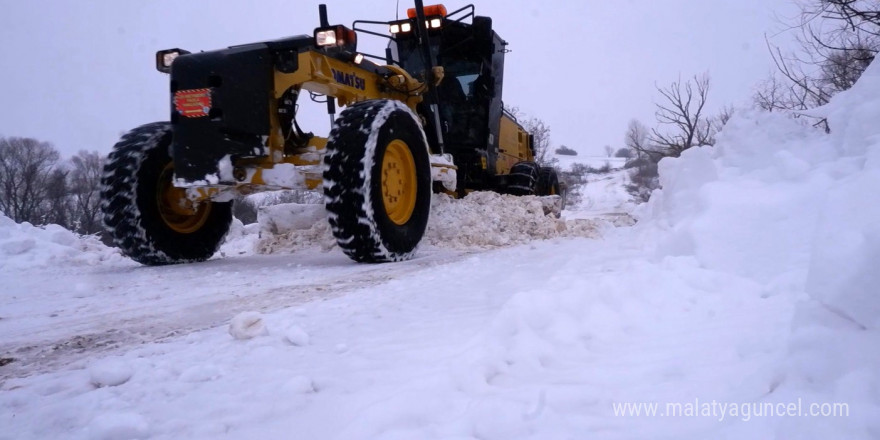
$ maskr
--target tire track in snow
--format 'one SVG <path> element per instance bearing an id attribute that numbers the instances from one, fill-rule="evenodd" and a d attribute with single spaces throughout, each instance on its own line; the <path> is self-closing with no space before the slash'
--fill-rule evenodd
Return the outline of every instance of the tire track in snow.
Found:
<path id="1" fill-rule="evenodd" d="M 0 358 L 15 360 L 0 368 L 0 386 L 9 379 L 47 372 L 59 366 L 81 362 L 100 354 L 104 355 L 136 345 L 159 342 L 224 325 L 236 314 L 243 311 L 269 312 L 318 300 L 327 300 L 388 282 L 401 276 L 461 260 L 463 256 L 480 252 L 471 250 L 428 253 L 410 261 L 377 265 L 349 264 L 346 259 L 343 268 L 334 268 L 326 274 L 308 282 L 289 281 L 265 288 L 255 287 L 241 295 L 226 295 L 220 299 L 202 295 L 181 298 L 156 308 L 148 307 L 148 301 L 124 308 L 108 307 L 100 312 L 81 316 L 63 321 L 59 326 L 76 329 L 73 333 L 62 331 L 59 336 L 47 338 L 40 336 L 50 330 L 43 325 L 32 326 L 14 342 L 0 343 Z M 221 260 L 214 260 L 201 264 L 160 268 L 135 268 L 132 272 L 166 272 L 159 286 L 151 283 L 137 288 L 142 292 L 177 284 L 208 283 L 207 288 L 225 289 L 229 277 L 213 277 L 219 265 L 238 269 L 236 277 L 248 279 L 258 286 L 265 280 L 267 267 L 261 264 L 262 257 L 243 257 Z M 267 269 L 275 271 L 283 270 L 292 264 L 298 264 L 298 270 L 309 270 L 310 255 L 289 255 L 271 260 L 284 263 Z M 204 274 L 201 278 L 185 279 L 194 272 Z"/>

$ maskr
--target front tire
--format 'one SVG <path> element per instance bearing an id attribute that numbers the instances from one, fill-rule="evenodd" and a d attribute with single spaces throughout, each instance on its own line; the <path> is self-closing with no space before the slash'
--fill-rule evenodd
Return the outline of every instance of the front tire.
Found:
<path id="1" fill-rule="evenodd" d="M 539 167 L 535 162 L 527 161 L 522 161 L 514 164 L 511 168 L 508 177 L 508 184 L 506 189 L 509 194 L 521 196 L 528 195 L 532 195 L 536 194 L 538 177 L 539 177 Z"/>
<path id="2" fill-rule="evenodd" d="M 144 265 L 162 265 L 206 260 L 216 252 L 228 230 L 232 219 L 231 203 L 204 202 L 194 205 L 186 199 L 184 190 L 172 186 L 173 166 L 169 151 L 172 136 L 170 123 L 160 122 L 141 126 L 125 134 L 110 153 L 101 182 L 101 210 L 105 231 L 123 254 Z"/>
<path id="3" fill-rule="evenodd" d="M 323 185 L 326 207 L 332 232 L 343 252 L 355 261 L 375 263 L 406 260 L 412 257 L 425 232 L 429 215 L 432 190 L 430 163 L 427 141 L 418 118 L 410 109 L 400 102 L 391 100 L 371 100 L 352 105 L 340 114 L 329 137 L 324 162 Z"/>

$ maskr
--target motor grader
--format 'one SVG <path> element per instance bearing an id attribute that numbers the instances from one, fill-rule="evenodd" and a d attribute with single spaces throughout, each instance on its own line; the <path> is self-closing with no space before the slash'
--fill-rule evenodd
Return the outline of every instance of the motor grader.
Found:
<path id="1" fill-rule="evenodd" d="M 555 170 L 536 166 L 532 137 L 501 104 L 506 43 L 493 31 L 491 18 L 476 15 L 472 4 L 449 13 L 443 5 L 425 6 L 418 0 L 405 18 L 392 21 L 355 21 L 351 27 L 329 24 L 326 6 L 319 6 L 320 25 L 310 34 L 198 53 L 173 48 L 156 52 L 156 69 L 170 75 L 170 121 L 146 124 L 126 133 L 111 151 L 102 179 L 101 206 L 106 232 L 125 255 L 143 264 L 156 265 L 206 260 L 216 252 L 232 221 L 232 199 L 259 191 L 301 189 L 323 190 L 331 230 L 342 250 L 357 262 L 398 261 L 412 257 L 426 229 L 433 192 L 445 192 L 458 197 L 474 190 L 490 190 L 521 195 L 551 195 L 561 193 Z M 324 96 L 334 125 L 326 138 L 302 130 L 297 120 L 298 100 L 303 95 Z M 388 38 L 384 55 L 358 52 L 358 34 Z"/>

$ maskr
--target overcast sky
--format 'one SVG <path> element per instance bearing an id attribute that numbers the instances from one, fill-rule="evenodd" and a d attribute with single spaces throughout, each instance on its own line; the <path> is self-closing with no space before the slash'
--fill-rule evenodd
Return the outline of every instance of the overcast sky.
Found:
<path id="1" fill-rule="evenodd" d="M 656 86 L 707 71 L 711 74 L 710 111 L 727 104 L 746 104 L 754 86 L 772 70 L 763 34 L 776 34 L 782 27 L 778 20 L 795 15 L 793 0 L 616 0 L 538 1 L 487 0 L 476 2 L 477 14 L 493 17 L 495 30 L 510 43 L 504 83 L 504 101 L 544 120 L 550 127 L 553 146 L 565 144 L 585 154 L 599 154 L 605 145 L 620 148 L 629 119 L 638 118 L 652 126 Z M 285 0 L 244 1 L 170 0 L 131 1 L 113 0 L 0 0 L 0 136 L 28 136 L 53 143 L 67 157 L 82 149 L 108 152 L 121 133 L 141 124 L 168 118 L 167 77 L 154 69 L 154 52 L 160 49 L 180 47 L 194 52 L 312 32 L 317 25 L 317 1 Z M 353 19 L 389 20 L 395 18 L 397 0 L 327 1 L 331 21 L 350 25 Z M 329 129 L 327 117 L 310 116 L 302 128 L 325 136 Z M 401 0 L 399 12 L 404 15 L 410 1 Z M 445 2 L 450 11 L 466 4 Z M 361 37 L 362 48 L 371 46 Z"/>

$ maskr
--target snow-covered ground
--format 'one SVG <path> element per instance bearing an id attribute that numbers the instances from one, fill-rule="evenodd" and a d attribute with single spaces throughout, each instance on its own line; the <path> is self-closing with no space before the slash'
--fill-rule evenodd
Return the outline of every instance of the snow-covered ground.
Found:
<path id="1" fill-rule="evenodd" d="M 586 178 L 587 182 L 577 188 L 579 200 L 576 206 L 571 207 L 565 214 L 565 219 L 606 219 L 620 225 L 631 224 L 632 220 L 631 212 L 636 208 L 636 203 L 625 187 L 629 182 L 629 170 L 620 168 L 603 174 L 588 174 Z"/>
<path id="2" fill-rule="evenodd" d="M 875 268 L 880 252 L 880 124 L 880 65 L 872 65 L 857 85 L 823 109 L 833 130 L 830 136 L 781 115 L 741 112 L 729 122 L 714 148 L 693 149 L 660 165 L 662 189 L 637 208 L 615 197 L 619 181 L 594 186 L 607 200 L 587 202 L 564 214 L 565 221 L 546 220 L 528 200 L 514 208 L 531 227 L 511 230 L 491 196 L 465 201 L 434 200 L 451 216 L 479 233 L 450 231 L 437 222 L 417 259 L 400 264 L 356 265 L 326 246 L 322 230 L 292 228 L 277 237 L 257 236 L 259 226 L 237 226 L 221 258 L 194 265 L 153 268 L 136 266 L 93 241 L 0 219 L 0 358 L 13 359 L 0 368 L 0 439 L 254 438 L 359 439 L 755 438 L 880 439 L 880 276 Z M 588 214 L 618 207 L 635 210 L 636 226 L 613 228 Z M 846 416 L 821 416 L 826 407 Z"/>

